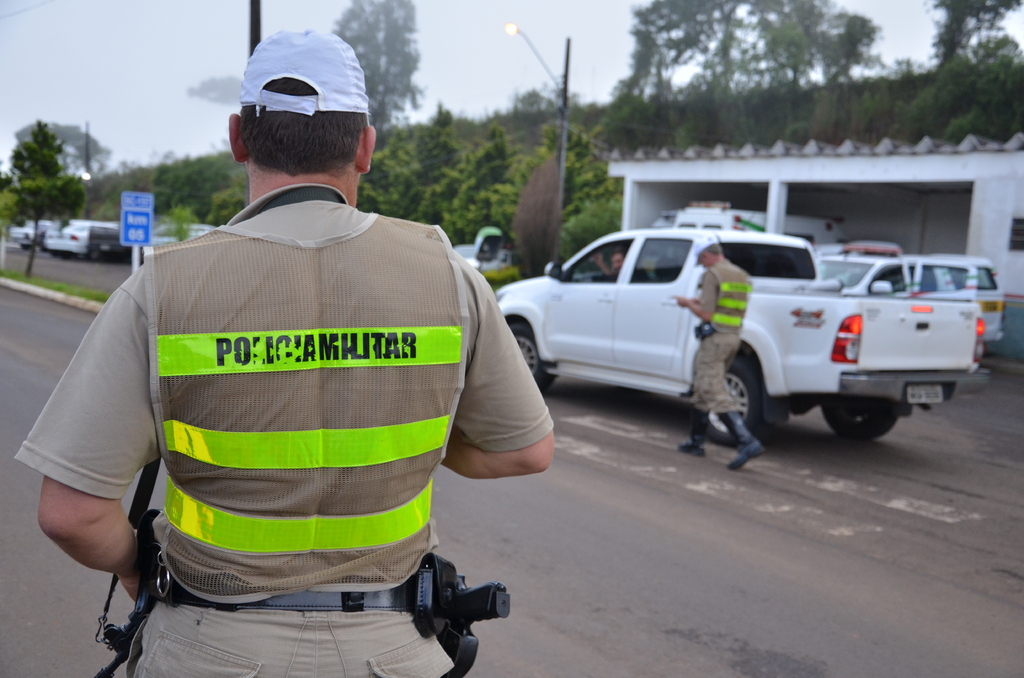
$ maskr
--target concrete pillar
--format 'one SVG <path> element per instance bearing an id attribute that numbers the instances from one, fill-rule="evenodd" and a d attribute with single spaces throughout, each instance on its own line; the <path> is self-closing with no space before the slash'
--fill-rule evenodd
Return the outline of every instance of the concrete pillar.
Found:
<path id="1" fill-rule="evenodd" d="M 766 211 L 766 232 L 780 234 L 784 233 L 785 218 L 787 210 L 788 194 L 788 184 L 780 180 L 774 179 L 769 181 L 767 208 Z"/>
<path id="2" fill-rule="evenodd" d="M 1015 205 L 1016 191 L 1020 188 L 1018 182 L 1011 178 L 983 178 L 976 180 L 973 187 L 966 250 L 966 254 L 990 258 L 998 269 L 1003 269 L 1007 256 Z"/>
<path id="3" fill-rule="evenodd" d="M 637 184 L 627 176 L 624 181 L 623 203 L 621 229 L 628 230 L 638 227 L 635 225 L 636 217 L 635 215 L 637 203 Z"/>

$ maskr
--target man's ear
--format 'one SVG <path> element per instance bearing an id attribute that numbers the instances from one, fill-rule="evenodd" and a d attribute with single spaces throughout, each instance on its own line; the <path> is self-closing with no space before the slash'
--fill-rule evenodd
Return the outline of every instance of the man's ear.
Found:
<path id="1" fill-rule="evenodd" d="M 234 160 L 239 163 L 246 163 L 249 159 L 249 153 L 242 141 L 241 136 L 241 117 L 237 114 L 232 114 L 229 118 L 229 141 L 230 147 Z"/>
<path id="2" fill-rule="evenodd" d="M 371 167 L 371 159 L 375 147 L 376 137 L 375 127 L 367 126 L 362 131 L 354 163 L 354 167 L 359 174 L 365 174 L 369 172 Z"/>

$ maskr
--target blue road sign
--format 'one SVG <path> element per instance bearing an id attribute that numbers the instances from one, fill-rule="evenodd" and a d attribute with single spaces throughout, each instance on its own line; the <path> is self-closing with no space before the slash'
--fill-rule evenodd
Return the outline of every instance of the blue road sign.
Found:
<path id="1" fill-rule="evenodd" d="M 121 200 L 120 241 L 123 246 L 150 246 L 152 240 L 154 216 L 154 197 L 152 193 L 126 192 L 121 193 Z"/>

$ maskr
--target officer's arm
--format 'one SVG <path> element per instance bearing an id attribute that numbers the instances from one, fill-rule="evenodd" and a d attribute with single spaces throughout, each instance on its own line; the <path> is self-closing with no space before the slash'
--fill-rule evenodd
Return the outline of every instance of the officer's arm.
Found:
<path id="1" fill-rule="evenodd" d="M 464 441 L 459 429 L 453 429 L 448 445 L 443 465 L 463 476 L 476 479 L 488 479 L 524 475 L 542 472 L 548 468 L 553 457 L 554 447 L 554 435 L 550 433 L 538 442 L 522 449 L 499 452 L 487 452 Z"/>
<path id="2" fill-rule="evenodd" d="M 85 493 L 44 476 L 39 502 L 38 521 L 42 531 L 73 559 L 90 568 L 117 574 L 128 592 L 134 598 L 138 580 L 138 573 L 135 568 L 137 545 L 133 530 L 122 508 L 120 500 L 103 498 Z"/>

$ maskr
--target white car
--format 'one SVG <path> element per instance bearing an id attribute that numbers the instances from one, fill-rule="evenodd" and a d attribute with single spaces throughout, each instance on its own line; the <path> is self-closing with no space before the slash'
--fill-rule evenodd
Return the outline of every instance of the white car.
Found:
<path id="1" fill-rule="evenodd" d="M 827 423 L 841 436 L 865 440 L 883 435 L 916 405 L 929 406 L 983 387 L 989 374 L 980 368 L 980 310 L 976 304 L 953 301 L 921 301 L 889 295 L 843 296 L 838 282 L 818 280 L 812 248 L 807 241 L 791 236 L 681 228 L 620 231 L 597 240 L 561 266 L 549 265 L 548 275 L 507 285 L 497 290 L 498 303 L 539 386 L 546 387 L 558 375 L 670 395 L 686 395 L 691 389 L 698 342 L 693 335 L 697 317 L 677 304 L 673 296 L 695 297 L 703 271 L 695 256 L 706 243 L 720 241 L 726 257 L 752 275 L 753 289 L 741 334 L 743 345 L 726 378 L 726 385 L 738 402 L 748 428 L 764 433 L 766 427 L 821 405 Z M 728 443 L 730 434 L 713 417 L 709 436 Z"/>
<path id="2" fill-rule="evenodd" d="M 55 256 L 66 259 L 74 256 L 96 260 L 103 257 L 118 258 L 124 257 L 129 250 L 120 244 L 120 227 L 117 223 L 86 220 L 71 220 L 69 224 L 62 229 L 54 229 L 48 230 L 45 238 L 46 248 Z"/>
<path id="3" fill-rule="evenodd" d="M 911 277 L 907 264 L 903 259 L 887 256 L 883 257 L 854 253 L 849 254 L 821 256 L 818 260 L 819 277 L 824 280 L 838 280 L 842 285 L 841 294 L 849 296 L 862 296 L 872 294 L 909 294 Z"/>
<path id="4" fill-rule="evenodd" d="M 59 229 L 60 223 L 41 219 L 38 223 L 38 231 L 36 231 L 36 226 L 31 223 L 21 226 L 13 226 L 8 229 L 8 236 L 11 242 L 19 245 L 22 249 L 26 250 L 30 249 L 32 242 L 33 234 L 36 234 L 38 246 L 45 251 L 45 235 L 50 230 Z"/>
<path id="5" fill-rule="evenodd" d="M 984 342 L 997 341 L 1003 337 L 1003 318 L 1005 306 L 1004 293 L 998 289 L 996 271 L 992 261 L 986 258 L 951 254 L 932 254 L 928 255 L 908 255 L 904 257 L 910 269 L 911 295 L 921 299 L 966 300 L 977 302 L 981 309 L 985 323 Z"/>

